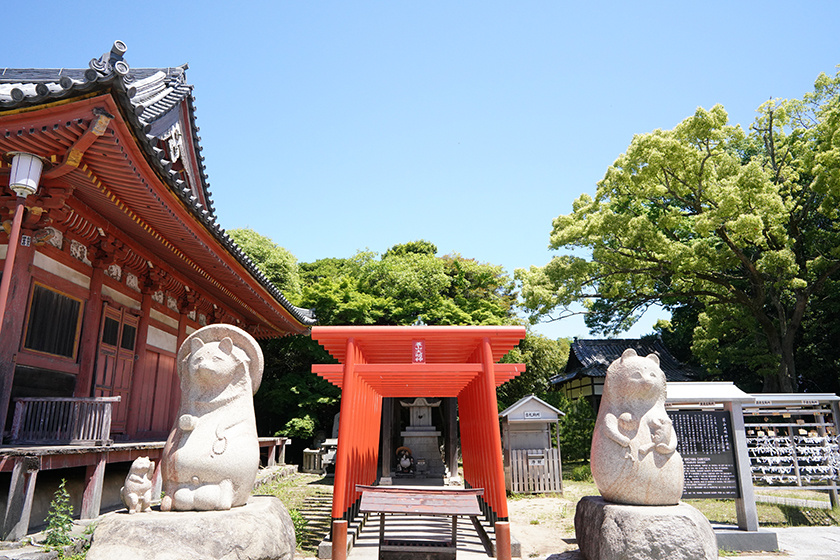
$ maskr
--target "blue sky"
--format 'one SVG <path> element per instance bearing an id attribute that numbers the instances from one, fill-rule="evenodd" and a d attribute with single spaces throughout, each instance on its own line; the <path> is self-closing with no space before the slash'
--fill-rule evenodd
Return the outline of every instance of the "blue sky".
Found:
<path id="1" fill-rule="evenodd" d="M 189 64 L 188 79 L 193 84 L 205 162 L 220 223 L 227 229 L 247 226 L 269 237 L 305 262 L 325 257 L 347 257 L 364 248 L 381 253 L 394 244 L 424 238 L 437 244 L 441 254 L 454 253 L 513 269 L 548 263 L 553 254 L 547 247 L 553 217 L 570 212 L 572 201 L 582 193 L 593 193 L 608 166 L 628 147 L 633 134 L 671 128 L 701 107 L 724 104 L 732 122 L 748 126 L 760 104 L 770 98 L 802 97 L 821 72 L 833 74 L 840 58 L 836 26 L 840 18 L 840 2 L 646 2 L 452 1 L 448 2 L 282 1 L 268 2 L 120 2 L 46 2 L 37 9 L 20 2 L 3 6 L 4 37 L 0 52 L 0 67 L 85 67 L 119 38 L 127 43 L 126 61 L 134 68 Z M 582 321 L 576 318 L 537 328 L 548 336 L 588 336 Z M 651 312 L 627 336 L 646 334 L 657 315 Z"/>

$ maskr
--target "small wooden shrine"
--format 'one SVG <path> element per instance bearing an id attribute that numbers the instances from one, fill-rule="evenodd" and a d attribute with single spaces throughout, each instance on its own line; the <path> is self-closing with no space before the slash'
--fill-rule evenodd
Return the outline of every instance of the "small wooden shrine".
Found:
<path id="1" fill-rule="evenodd" d="M 560 418 L 566 414 L 533 395 L 529 395 L 521 399 L 500 413 L 501 428 L 506 484 L 507 490 L 516 493 L 562 493 L 562 468 L 560 450 L 553 444 Z M 552 427 L 556 428 L 552 435 Z"/>

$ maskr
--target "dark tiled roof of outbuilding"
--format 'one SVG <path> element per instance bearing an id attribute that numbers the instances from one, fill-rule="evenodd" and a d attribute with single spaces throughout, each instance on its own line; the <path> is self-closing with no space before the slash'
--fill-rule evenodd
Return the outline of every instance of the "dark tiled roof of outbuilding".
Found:
<path id="1" fill-rule="evenodd" d="M 571 344 L 570 353 L 565 372 L 551 378 L 551 383 L 558 384 L 579 377 L 605 377 L 608 368 L 611 363 L 620 357 L 625 350 L 632 348 L 640 355 L 657 354 L 660 360 L 660 366 L 668 381 L 696 381 L 701 373 L 694 368 L 681 363 L 672 356 L 660 339 L 656 339 L 577 339 Z"/>
<path id="2" fill-rule="evenodd" d="M 90 61 L 88 69 L 0 69 L 0 111 L 22 109 L 90 94 L 111 91 L 146 155 L 146 159 L 164 180 L 170 189 L 206 228 L 269 292 L 273 297 L 303 325 L 310 326 L 316 323 L 314 311 L 296 307 L 276 288 L 234 242 L 217 222 L 201 151 L 199 129 L 195 123 L 195 109 L 191 86 L 186 81 L 187 65 L 167 68 L 151 68 L 131 69 L 123 58 L 127 46 L 117 40 L 110 51 Z M 185 100 L 187 104 L 189 121 L 192 129 L 193 147 L 199 169 L 199 179 L 206 206 L 202 205 L 189 187 L 171 167 L 161 150 L 157 146 L 158 136 L 169 128 L 163 124 L 174 109 Z"/>

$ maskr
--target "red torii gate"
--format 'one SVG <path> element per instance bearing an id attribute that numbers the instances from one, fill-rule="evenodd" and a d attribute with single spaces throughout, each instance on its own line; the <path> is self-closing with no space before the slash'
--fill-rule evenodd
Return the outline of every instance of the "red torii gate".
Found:
<path id="1" fill-rule="evenodd" d="M 457 397 L 460 418 L 461 446 L 465 481 L 473 488 L 485 488 L 484 501 L 499 521 L 508 521 L 496 388 L 524 371 L 524 364 L 496 363 L 526 335 L 526 329 L 520 326 L 352 326 L 345 327 L 317 326 L 312 328 L 312 338 L 320 343 L 340 364 L 313 364 L 312 371 L 342 389 L 332 512 L 333 521 L 349 520 L 360 497 L 355 484 L 370 485 L 375 483 L 383 397 Z"/>

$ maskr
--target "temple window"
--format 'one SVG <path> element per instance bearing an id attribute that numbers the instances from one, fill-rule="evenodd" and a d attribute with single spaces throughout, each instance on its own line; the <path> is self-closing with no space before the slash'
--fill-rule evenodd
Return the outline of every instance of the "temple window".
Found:
<path id="1" fill-rule="evenodd" d="M 32 296 L 30 302 L 24 344 L 24 348 L 35 351 L 75 359 L 78 343 L 78 336 L 81 323 L 81 314 L 82 300 L 67 295 L 50 289 L 36 282 L 33 287 Z"/>

